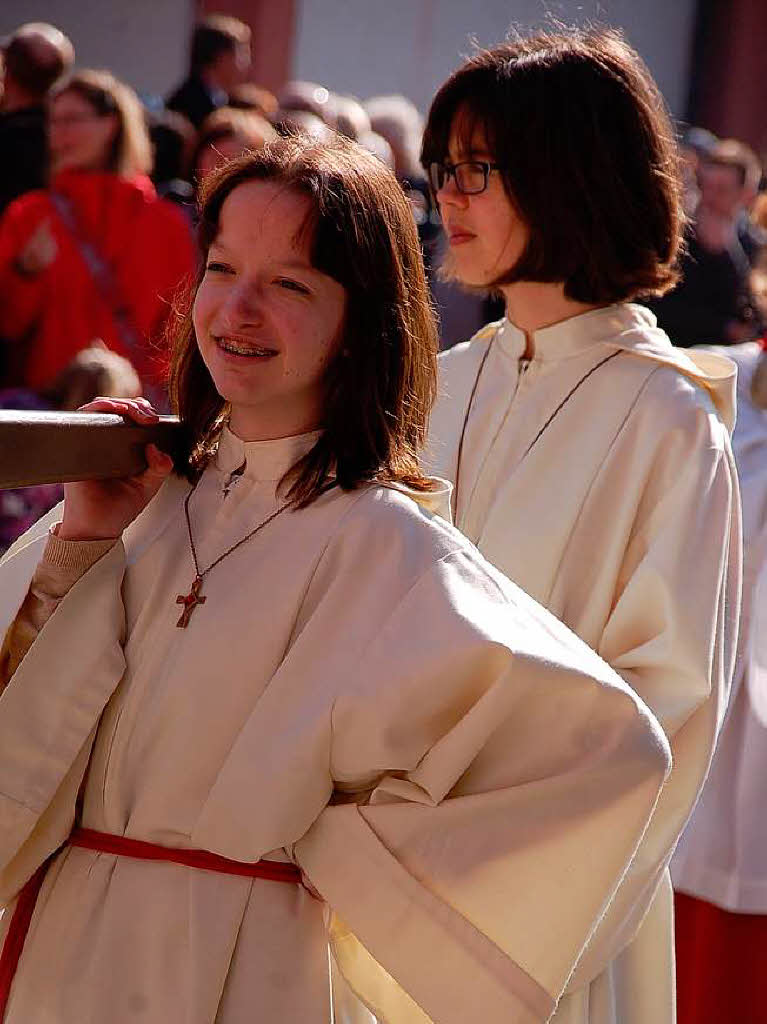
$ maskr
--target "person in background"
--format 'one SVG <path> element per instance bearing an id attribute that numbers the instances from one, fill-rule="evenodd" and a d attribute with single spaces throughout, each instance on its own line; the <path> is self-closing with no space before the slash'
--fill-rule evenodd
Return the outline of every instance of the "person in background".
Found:
<path id="1" fill-rule="evenodd" d="M 700 199 L 699 174 L 701 166 L 712 153 L 719 140 L 715 135 L 706 129 L 693 125 L 685 128 L 681 133 L 679 141 L 680 167 L 683 191 L 682 204 L 685 215 L 690 219 L 694 217 Z"/>
<path id="2" fill-rule="evenodd" d="M 728 433 L 734 421 L 734 365 L 721 355 L 678 351 L 636 297 L 666 291 L 674 282 L 683 220 L 677 144 L 659 92 L 640 57 L 617 31 L 572 29 L 534 35 L 481 51 L 458 68 L 437 93 L 428 117 L 422 150 L 449 240 L 448 272 L 469 286 L 502 294 L 507 315 L 441 356 L 441 386 L 431 423 L 429 469 L 453 482 L 455 521 L 489 561 L 548 608 L 606 660 L 645 701 L 666 730 L 675 763 L 642 843 L 572 976 L 553 1021 L 557 1024 L 674 1024 L 673 898 L 667 864 L 703 785 L 730 690 L 739 606 L 741 553 L 738 488 Z"/>
<path id="3" fill-rule="evenodd" d="M 193 220 L 194 189 L 190 179 L 191 158 L 197 144 L 197 134 L 191 122 L 177 111 L 162 109 L 148 114 L 148 125 L 153 154 L 151 178 L 159 196 L 169 199 L 179 204 L 189 218 Z"/>
<path id="4" fill-rule="evenodd" d="M 400 181 L 408 179 L 422 179 L 424 175 L 419 161 L 420 146 L 423 127 L 422 117 L 414 104 L 403 95 L 382 95 L 368 98 L 363 105 L 368 117 L 371 128 L 386 138 L 392 148 L 395 160 L 395 173 Z"/>
<path id="5" fill-rule="evenodd" d="M 388 141 L 378 133 L 371 130 L 363 133 L 358 140 L 361 145 L 376 156 L 383 163 L 390 169 L 394 170 L 394 156 Z"/>
<path id="6" fill-rule="evenodd" d="M 279 108 L 274 119 L 274 128 L 283 137 L 297 134 L 308 136 L 319 142 L 326 141 L 331 141 L 335 133 L 335 129 L 329 126 L 327 122 L 308 110 L 300 109 L 283 110 Z"/>
<path id="7" fill-rule="evenodd" d="M 216 111 L 203 122 L 191 160 L 191 180 L 197 187 L 210 172 L 231 158 L 242 155 L 247 150 L 259 150 L 267 142 L 277 138 L 277 132 L 268 121 L 255 111 L 229 108 L 225 107 Z"/>
<path id="8" fill-rule="evenodd" d="M 287 83 L 280 92 L 278 97 L 279 106 L 273 117 L 276 126 L 283 120 L 289 120 L 292 113 L 303 112 L 313 114 L 331 128 L 336 130 L 337 124 L 333 94 L 325 87 L 313 82 L 293 80 Z"/>
<path id="9" fill-rule="evenodd" d="M 750 147 L 734 139 L 724 139 L 719 142 L 702 168 L 704 190 L 708 193 L 706 201 L 709 208 L 716 208 L 723 217 L 734 216 L 736 234 L 751 267 L 759 263 L 767 242 L 767 234 L 752 216 L 753 206 L 758 195 L 763 172 L 761 161 Z"/>
<path id="10" fill-rule="evenodd" d="M 390 169 L 395 170 L 395 161 L 393 152 L 389 143 L 381 134 L 372 130 L 369 117 L 362 104 L 356 97 L 333 93 L 331 100 L 335 112 L 336 130 L 341 134 L 357 142 L 380 159 Z"/>
<path id="11" fill-rule="evenodd" d="M 423 127 L 422 117 L 413 103 L 403 95 L 383 95 L 370 98 L 364 103 L 373 129 L 385 138 L 391 147 L 394 157 L 396 174 L 411 204 L 418 231 L 431 292 L 438 312 L 440 324 L 440 346 L 444 349 L 471 335 L 488 321 L 485 298 L 473 295 L 442 275 L 439 270 L 444 256 L 446 244 L 438 209 L 419 161 Z"/>
<path id="12" fill-rule="evenodd" d="M 371 129 L 388 141 L 394 160 L 394 171 L 411 203 L 428 271 L 434 262 L 434 250 L 440 231 L 439 215 L 432 201 L 431 193 L 419 162 L 419 154 L 423 127 L 421 115 L 412 102 L 402 95 L 374 96 L 365 102 L 364 107 Z"/>
<path id="13" fill-rule="evenodd" d="M 725 140 L 717 143 L 698 168 L 700 195 L 680 263 L 681 279 L 674 289 L 648 302 L 660 325 L 679 347 L 707 344 L 720 345 L 758 338 L 764 328 L 754 300 L 750 283 L 751 268 L 763 246 L 763 232 L 751 223 L 747 210 L 755 197 L 762 169 L 757 157 L 749 148 L 732 140 Z"/>
<path id="14" fill-rule="evenodd" d="M 0 409 L 28 411 L 75 410 L 99 396 L 133 398 L 141 395 L 141 386 L 137 373 L 128 360 L 109 350 L 99 341 L 78 353 L 69 365 L 65 367 L 47 391 L 39 393 L 24 389 L 0 390 Z M 34 486 L 0 490 L 0 556 L 4 553 L 14 541 L 63 498 L 63 488 L 56 484 L 44 484 Z"/>
<path id="15" fill-rule="evenodd" d="M 750 218 L 754 226 L 767 237 L 767 191 L 760 191 L 757 195 L 752 205 L 750 212 Z M 767 270 L 767 247 L 762 249 L 757 258 L 756 267 L 761 273 Z M 766 314 L 764 303 L 757 298 L 757 304 L 764 319 Z"/>
<path id="16" fill-rule="evenodd" d="M 764 951 L 767 946 L 767 817 L 764 813 L 764 786 L 767 775 L 767 725 L 756 709 L 752 684 L 767 661 L 765 656 L 767 600 L 767 358 L 763 341 L 752 341 L 719 349 L 737 365 L 737 417 L 732 444 L 738 472 L 743 512 L 743 594 L 738 653 L 730 703 L 706 784 L 672 860 L 671 871 L 675 894 L 677 1024 L 761 1024 L 764 1020 Z"/>
<path id="17" fill-rule="evenodd" d="M 204 120 L 217 108 L 228 105 L 230 92 L 245 81 L 251 64 L 251 31 L 245 23 L 231 16 L 212 14 L 203 19 L 194 28 L 191 45 L 189 74 L 182 84 L 168 96 L 165 106 L 182 114 L 198 129 Z"/>
<path id="18" fill-rule="evenodd" d="M 2 69 L 2 87 L 0 101 L 0 214 L 12 200 L 30 190 L 42 188 L 47 184 L 49 165 L 45 104 L 51 89 L 71 67 L 74 59 L 74 51 L 70 40 L 55 26 L 43 23 L 29 23 L 20 27 L 2 43 L 0 62 Z"/>
<path id="19" fill-rule="evenodd" d="M 336 116 L 336 130 L 354 141 L 358 141 L 371 131 L 370 119 L 364 107 L 356 97 L 334 93 L 332 100 Z"/>
<path id="20" fill-rule="evenodd" d="M 230 90 L 228 106 L 232 108 L 254 111 L 268 120 L 272 119 L 278 108 L 278 101 L 276 96 L 266 88 L 259 86 L 252 82 L 244 82 Z"/>
<path id="21" fill-rule="evenodd" d="M 46 389 L 77 352 L 97 337 L 134 364 L 145 387 L 160 395 L 167 357 L 163 340 L 174 294 L 196 267 L 196 252 L 188 221 L 175 205 L 158 197 L 147 175 L 151 165 L 151 150 L 143 112 L 134 92 L 107 72 L 81 71 L 63 83 L 52 98 L 50 115 L 53 176 L 50 190 L 30 192 L 11 203 L 0 220 L 0 334 L 7 342 L 9 371 L 5 385 L 22 385 L 37 390 Z"/>

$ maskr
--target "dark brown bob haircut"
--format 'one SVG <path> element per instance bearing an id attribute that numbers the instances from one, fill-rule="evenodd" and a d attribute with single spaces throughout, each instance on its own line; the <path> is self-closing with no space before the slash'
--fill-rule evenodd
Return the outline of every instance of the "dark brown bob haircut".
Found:
<path id="1" fill-rule="evenodd" d="M 356 144 L 340 137 L 322 144 L 301 136 L 271 142 L 263 149 L 228 162 L 205 178 L 200 197 L 200 244 L 205 254 L 218 233 L 221 210 L 228 196 L 242 183 L 273 182 L 310 199 L 313 207 L 301 231 L 309 231 L 312 265 L 344 286 L 347 302 L 343 335 L 326 371 L 323 431 L 313 448 L 290 470 L 284 483 L 289 483 L 288 497 L 298 506 L 308 505 L 333 482 L 350 491 L 368 481 L 399 482 L 424 491 L 431 486 L 418 467 L 418 454 L 425 441 L 427 422 L 436 389 L 437 328 L 430 304 L 417 234 L 409 203 L 393 174 L 374 156 Z M 179 466 L 191 480 L 212 450 L 226 409 L 201 357 L 194 332 L 190 304 L 173 342 L 169 386 L 172 402 L 188 432 L 187 447 Z"/>
<path id="2" fill-rule="evenodd" d="M 468 156 L 478 134 L 500 166 L 506 193 L 529 230 L 529 241 L 519 260 L 490 284 L 493 288 L 519 281 L 564 282 L 567 297 L 584 303 L 607 303 L 664 294 L 679 278 L 675 266 L 684 225 L 677 147 L 662 97 L 642 60 L 617 30 L 571 29 L 521 38 L 474 55 L 454 72 L 437 93 L 428 116 L 421 154 L 423 166 L 447 160 L 452 130 L 456 131 L 460 150 Z"/>

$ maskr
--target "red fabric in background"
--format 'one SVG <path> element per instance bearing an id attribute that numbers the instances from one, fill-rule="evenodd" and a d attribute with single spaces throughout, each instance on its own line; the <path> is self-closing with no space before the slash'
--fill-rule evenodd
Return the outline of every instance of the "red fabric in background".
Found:
<path id="1" fill-rule="evenodd" d="M 155 384 L 165 365 L 164 334 L 171 312 L 170 302 L 182 283 L 191 279 L 198 260 L 191 229 L 183 213 L 169 201 L 159 198 L 148 178 L 123 179 L 113 174 L 94 172 L 64 172 L 54 180 L 52 188 L 69 198 L 82 233 L 93 243 L 110 268 L 131 322 L 144 343 L 138 357 L 125 349 L 111 313 L 110 305 L 99 293 L 78 246 L 45 191 L 30 192 L 10 204 L 0 220 L 0 338 L 26 347 L 23 378 L 8 384 L 38 389 L 47 386 L 80 350 L 100 337 L 110 348 L 131 360 L 145 384 Z M 13 269 L 14 261 L 38 228 L 47 220 L 59 251 L 53 264 L 38 275 L 22 276 Z"/>
<path id="2" fill-rule="evenodd" d="M 767 1024 L 767 915 L 745 914 L 730 912 L 677 891 L 675 895 L 675 927 L 677 994 L 677 1024 Z"/>

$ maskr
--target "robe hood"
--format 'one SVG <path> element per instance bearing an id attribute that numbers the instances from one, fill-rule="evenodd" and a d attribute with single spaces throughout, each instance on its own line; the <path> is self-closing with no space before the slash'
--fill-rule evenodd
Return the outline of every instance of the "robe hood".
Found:
<path id="1" fill-rule="evenodd" d="M 637 304 L 628 304 L 597 311 L 608 314 L 619 321 L 617 335 L 613 340 L 615 347 L 631 352 L 636 355 L 674 368 L 707 391 L 720 417 L 730 433 L 734 427 L 736 410 L 736 382 L 737 370 L 733 361 L 724 355 L 709 351 L 675 348 L 664 331 L 658 327 L 655 315 L 649 309 Z"/>

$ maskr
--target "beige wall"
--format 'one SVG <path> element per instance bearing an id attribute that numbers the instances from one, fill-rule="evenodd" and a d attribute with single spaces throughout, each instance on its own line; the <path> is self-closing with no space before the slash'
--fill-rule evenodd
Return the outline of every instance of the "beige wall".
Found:
<path id="1" fill-rule="evenodd" d="M 403 92 L 424 110 L 437 87 L 470 49 L 472 35 L 484 46 L 501 40 L 513 22 L 525 27 L 541 25 L 543 9 L 550 9 L 563 21 L 582 22 L 586 17 L 621 26 L 651 68 L 674 114 L 681 115 L 686 106 L 689 61 L 696 1 L 692 0 L 566 0 L 545 4 L 540 0 L 301 0 L 298 6 L 298 26 L 293 69 L 293 76 L 319 82 L 336 91 L 349 92 L 364 97 L 383 92 Z"/>
<path id="2" fill-rule="evenodd" d="M 46 21 L 56 25 L 69 35 L 75 45 L 77 62 L 80 66 L 105 67 L 143 93 L 166 93 L 184 73 L 193 8 L 190 0 L 0 0 L 0 34 L 5 35 L 25 21 Z"/>

